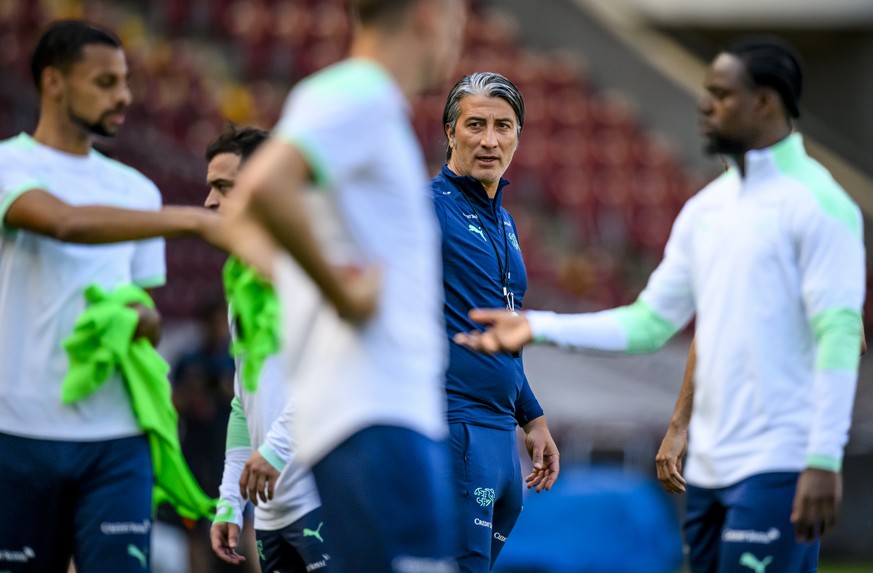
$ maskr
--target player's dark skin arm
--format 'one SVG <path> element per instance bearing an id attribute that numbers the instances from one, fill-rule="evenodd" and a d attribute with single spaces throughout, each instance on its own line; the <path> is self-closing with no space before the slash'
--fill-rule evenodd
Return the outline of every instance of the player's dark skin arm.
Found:
<path id="1" fill-rule="evenodd" d="M 689 353 L 682 385 L 669 427 L 656 456 L 657 475 L 665 490 L 671 493 L 680 493 L 685 491 L 685 481 L 681 474 L 682 462 L 687 446 L 687 432 L 692 412 L 694 392 L 693 376 L 696 365 L 696 344 L 692 341 Z M 867 347 L 865 335 L 862 328 L 861 347 L 860 351 L 862 355 L 866 353 Z M 821 481 L 818 475 L 803 481 L 813 481 L 814 485 Z M 820 470 L 806 470 L 810 472 L 816 473 Z"/>
<path id="2" fill-rule="evenodd" d="M 837 512 L 842 496 L 842 481 L 840 473 L 813 468 L 806 468 L 799 477 L 791 521 L 794 523 L 798 540 L 802 542 L 813 541 L 836 524 Z M 681 465 L 687 444 L 687 431 L 692 411 L 694 390 L 693 375 L 696 362 L 696 343 L 692 342 L 682 386 L 667 433 L 656 456 L 658 479 L 669 493 L 685 492 L 685 481 L 681 474 Z M 865 354 L 867 349 L 865 337 L 862 330 L 861 354 Z"/>
<path id="3" fill-rule="evenodd" d="M 41 189 L 33 189 L 24 193 L 14 200 L 7 211 L 4 220 L 4 226 L 26 230 L 66 242 L 85 244 L 103 244 L 161 237 L 171 237 L 189 234 L 203 235 L 213 226 L 217 226 L 219 220 L 216 214 L 200 207 L 165 207 L 159 211 L 145 211 L 93 205 L 73 206 Z"/>
<path id="4" fill-rule="evenodd" d="M 800 542 L 813 542 L 836 525 L 839 509 L 842 499 L 842 478 L 841 473 L 815 468 L 807 468 L 799 475 L 791 518 L 794 525 L 797 538 Z M 866 336 L 862 324 L 861 335 L 861 356 L 867 352 Z"/>
<path id="5" fill-rule="evenodd" d="M 671 493 L 680 493 L 685 492 L 686 483 L 681 474 L 682 468 L 682 461 L 687 448 L 687 432 L 692 412 L 694 392 L 694 383 L 693 379 L 696 366 L 696 343 L 692 341 L 689 352 L 682 384 L 670 423 L 666 434 L 656 455 L 656 465 L 658 478 L 665 490 Z"/>
<path id="6" fill-rule="evenodd" d="M 791 522 L 795 525 L 796 538 L 801 542 L 813 542 L 836 525 L 838 511 L 842 498 L 842 477 L 840 473 L 816 468 L 807 468 L 799 475 L 791 518 Z"/>

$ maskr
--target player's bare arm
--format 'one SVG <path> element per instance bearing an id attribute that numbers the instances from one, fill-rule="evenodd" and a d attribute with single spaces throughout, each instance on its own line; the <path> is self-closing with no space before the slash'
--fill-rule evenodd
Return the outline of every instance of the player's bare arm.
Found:
<path id="1" fill-rule="evenodd" d="M 314 234 L 302 194 L 304 185 L 311 177 L 310 169 L 300 151 L 291 144 L 270 140 L 251 158 L 241 173 L 237 191 L 243 203 L 242 214 L 261 224 L 280 245 L 291 254 L 319 287 L 341 316 L 353 322 L 363 322 L 375 312 L 379 288 L 378 272 L 368 269 L 352 276 L 339 272 L 327 260 Z M 230 218 L 229 225 L 239 225 L 238 215 Z"/>
<path id="2" fill-rule="evenodd" d="M 209 226 L 217 224 L 218 218 L 216 214 L 198 207 L 167 206 L 160 211 L 144 211 L 94 205 L 74 206 L 41 189 L 33 189 L 22 194 L 10 206 L 4 219 L 4 226 L 23 229 L 65 242 L 88 244 L 101 244 L 139 240 L 157 237 L 170 237 L 191 234 L 203 234 Z"/>
<path id="3" fill-rule="evenodd" d="M 658 478 L 665 490 L 671 493 L 684 493 L 686 489 L 686 482 L 682 475 L 682 464 L 687 448 L 687 433 L 692 412 L 694 391 L 694 373 L 696 366 L 696 343 L 692 341 L 689 352 L 681 388 L 668 429 L 656 455 L 656 465 Z"/>

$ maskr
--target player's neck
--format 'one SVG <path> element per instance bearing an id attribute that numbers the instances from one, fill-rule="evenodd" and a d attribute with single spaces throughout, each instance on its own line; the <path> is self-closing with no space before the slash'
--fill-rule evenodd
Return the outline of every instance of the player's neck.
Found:
<path id="1" fill-rule="evenodd" d="M 92 138 L 79 127 L 55 118 L 49 113 L 42 113 L 32 138 L 44 146 L 75 155 L 89 155 L 92 145 Z"/>
<path id="2" fill-rule="evenodd" d="M 792 133 L 792 126 L 790 124 L 781 124 L 775 123 L 770 125 L 768 129 L 764 129 L 751 145 L 750 144 L 747 150 L 740 154 L 735 155 L 734 158 L 740 172 L 741 176 L 745 177 L 746 173 L 745 155 L 747 151 L 755 150 L 766 149 L 782 141 Z"/>

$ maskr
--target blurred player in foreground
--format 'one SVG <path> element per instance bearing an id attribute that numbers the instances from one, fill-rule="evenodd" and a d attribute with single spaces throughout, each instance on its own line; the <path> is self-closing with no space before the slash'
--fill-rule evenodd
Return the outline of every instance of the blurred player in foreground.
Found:
<path id="1" fill-rule="evenodd" d="M 828 172 L 805 153 L 801 134 L 791 132 L 803 81 L 800 64 L 792 49 L 777 40 L 749 38 L 730 44 L 713 60 L 705 79 L 706 94 L 699 104 L 701 129 L 709 152 L 724 154 L 732 168 L 689 200 L 675 222 L 664 258 L 637 301 L 632 306 L 591 314 L 567 315 L 533 311 L 513 318 L 500 311 L 475 311 L 474 320 L 494 325 L 483 335 L 459 336 L 459 340 L 481 350 L 516 349 L 533 340 L 577 348 L 645 353 L 661 346 L 696 314 L 696 365 L 692 392 L 684 391 L 684 411 L 690 420 L 690 441 L 684 479 L 676 471 L 671 480 L 678 491 L 688 483 L 686 532 L 692 571 L 792 573 L 816 571 L 819 536 L 834 525 L 841 496 L 841 464 L 851 418 L 861 342 L 860 315 L 865 289 L 865 263 L 860 210 Z"/>
<path id="2" fill-rule="evenodd" d="M 426 191 L 427 175 L 422 153 L 410 123 L 408 99 L 444 81 L 457 58 L 465 17 L 464 0 L 354 0 L 351 4 L 357 19 L 350 57 L 301 81 L 291 94 L 272 138 L 252 157 L 240 174 L 237 191 L 246 207 L 229 226 L 227 238 L 232 249 L 245 257 L 247 234 L 238 228 L 248 217 L 267 230 L 300 266 L 276 264 L 275 279 L 285 310 L 286 345 L 294 356 L 289 377 L 293 385 L 298 456 L 312 466 L 323 504 L 325 539 L 337 570 L 345 572 L 453 572 L 450 520 L 455 506 L 451 497 L 443 380 L 447 349 L 441 315 L 443 300 L 439 262 L 439 237 L 432 202 Z M 332 247 L 315 237 L 328 223 L 307 210 L 303 189 L 314 183 L 318 198 L 328 201 L 360 258 L 354 262 L 364 270 L 339 271 Z"/>
<path id="3" fill-rule="evenodd" d="M 513 218 L 500 204 L 508 181 L 502 177 L 512 160 L 524 122 L 524 102 L 520 91 L 506 78 L 496 73 L 475 73 L 463 77 L 448 94 L 443 113 L 448 162 L 432 181 L 435 206 L 442 232 L 443 278 L 446 295 L 445 314 L 448 337 L 476 326 L 466 315 L 472 308 L 504 304 L 508 310 L 520 309 L 528 282 Z M 506 352 L 488 356 L 450 342 L 449 364 L 446 379 L 449 423 L 456 487 L 461 509 L 458 522 L 463 539 L 457 563 L 462 571 L 486 573 L 491 570 L 522 510 L 523 480 L 518 455 L 516 428 L 522 427 L 534 470 L 527 478 L 528 485 L 540 491 L 551 488 L 559 474 L 559 453 L 549 431 L 543 411 L 529 385 L 520 354 Z"/>
<path id="4" fill-rule="evenodd" d="M 327 572 L 331 570 L 330 558 L 323 549 L 322 518 L 318 493 L 312 474 L 295 459 L 293 440 L 290 435 L 293 410 L 289 404 L 290 382 L 284 375 L 283 365 L 278 354 L 264 358 L 254 390 L 243 381 L 245 356 L 237 359 L 232 410 L 228 424 L 227 447 L 219 508 L 210 533 L 214 553 L 225 562 L 240 564 L 245 558 L 237 552 L 246 498 L 255 503 L 255 528 L 262 571 L 285 573 Z M 222 201 L 233 190 L 240 167 L 268 137 L 267 132 L 256 128 L 231 126 L 206 149 L 208 194 L 204 206 L 222 213 Z M 236 278 L 234 288 L 244 296 L 267 299 L 275 296 L 269 284 L 253 275 L 236 261 L 229 261 L 225 273 L 249 276 L 248 285 Z M 242 325 L 238 319 L 231 324 L 232 335 L 238 342 Z M 271 301 L 242 301 L 263 311 Z M 231 317 L 239 314 L 230 299 Z"/>
<path id="5" fill-rule="evenodd" d="M 4 502 L 0 519 L 0 571 L 65 572 L 72 555 L 79 573 L 107 571 L 138 572 L 148 569 L 152 505 L 153 474 L 148 441 L 132 411 L 131 400 L 118 373 L 86 397 L 71 404 L 61 403 L 61 387 L 68 370 L 68 359 L 61 342 L 70 335 L 85 306 L 84 290 L 93 284 L 108 290 L 131 283 L 147 289 L 165 283 L 164 242 L 154 237 L 204 231 L 218 218 L 201 208 L 161 207 L 161 195 L 153 183 L 136 171 L 91 149 L 94 135 L 113 136 L 119 130 L 131 100 L 126 59 L 118 40 L 109 32 L 80 21 L 61 21 L 51 25 L 38 42 L 30 63 L 42 106 L 34 135 L 21 134 L 0 144 L 0 429 L 0 494 Z M 138 306 L 139 322 L 133 337 L 145 336 L 156 343 L 159 333 L 158 313 Z"/>

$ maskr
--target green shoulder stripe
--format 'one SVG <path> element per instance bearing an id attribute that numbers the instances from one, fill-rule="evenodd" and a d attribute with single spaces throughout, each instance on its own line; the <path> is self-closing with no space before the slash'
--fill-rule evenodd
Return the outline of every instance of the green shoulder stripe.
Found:
<path id="1" fill-rule="evenodd" d="M 777 145 L 774 149 L 774 156 L 777 166 L 782 174 L 796 180 L 809 190 L 823 211 L 839 220 L 857 236 L 861 236 L 861 225 L 858 208 L 854 202 L 845 191 L 822 165 L 804 153 L 799 153 L 792 147 L 793 141 L 786 145 Z"/>
<path id="2" fill-rule="evenodd" d="M 320 98 L 327 98 L 340 93 L 345 97 L 352 94 L 359 99 L 368 99 L 381 92 L 391 81 L 386 71 L 373 61 L 360 58 L 344 60 L 317 73 L 304 80 L 302 86 Z"/>
<path id="3" fill-rule="evenodd" d="M 5 147 L 24 149 L 28 149 L 38 146 L 37 142 L 30 136 L 23 132 L 0 142 L 0 148 Z"/>

